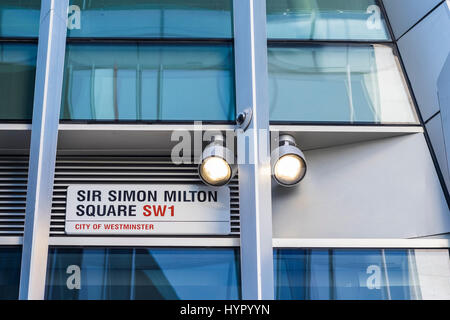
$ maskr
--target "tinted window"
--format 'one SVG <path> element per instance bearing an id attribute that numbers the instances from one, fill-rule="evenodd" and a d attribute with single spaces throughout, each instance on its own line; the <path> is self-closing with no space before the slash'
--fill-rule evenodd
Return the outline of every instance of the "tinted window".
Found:
<path id="1" fill-rule="evenodd" d="M 36 65 L 37 45 L 33 44 L 9 44 L 4 43 L 0 45 L 0 97 L 0 120 L 30 120 L 32 116 Z"/>
<path id="2" fill-rule="evenodd" d="M 178 0 L 110 0 L 94 1 L 72 0 L 69 12 L 69 24 L 68 37 L 142 37 L 165 38 L 232 38 L 232 19 L 231 14 L 232 0 L 192 0 L 188 1 Z"/>
<path id="3" fill-rule="evenodd" d="M 240 299 L 239 260 L 238 250 L 234 249 L 105 249 L 98 248 L 86 249 L 52 248 L 49 254 L 46 293 L 47 299 L 173 299 Z"/>
<path id="4" fill-rule="evenodd" d="M 41 0 L 0 0 L 0 37 L 38 37 L 40 13 Z"/>
<path id="5" fill-rule="evenodd" d="M 20 274 L 21 256 L 21 248 L 9 248 L 1 247 L 0 250 L 0 299 L 4 299 L 13 300 L 18 299 L 19 293 Z"/>
<path id="6" fill-rule="evenodd" d="M 267 0 L 267 22 L 268 38 L 280 38 L 326 40 L 386 40 L 390 39 L 382 12 L 380 8 L 375 0 L 303 0 L 299 1 L 283 0 Z"/>
<path id="7" fill-rule="evenodd" d="M 231 120 L 235 118 L 233 52 L 230 45 L 136 45 L 72 44 L 67 46 L 65 79 L 61 119 L 74 120 L 143 120 L 147 121 L 158 120 L 200 120 L 223 121 Z"/>
<path id="8" fill-rule="evenodd" d="M 365 45 L 361 46 L 339 45 L 301 45 L 293 47 L 281 47 L 271 46 L 268 51 L 269 73 L 270 116 L 272 121 L 325 122 L 370 123 L 417 123 L 417 119 L 409 96 L 405 82 L 400 72 L 396 58 L 391 47 L 380 45 Z"/>
<path id="9" fill-rule="evenodd" d="M 316 249 L 312 250 L 298 249 L 276 249 L 274 257 L 275 283 L 275 295 L 277 299 L 296 300 L 392 300 L 447 299 L 450 291 L 450 269 L 448 253 L 444 250 L 369 249 L 365 250 L 357 249 Z"/>

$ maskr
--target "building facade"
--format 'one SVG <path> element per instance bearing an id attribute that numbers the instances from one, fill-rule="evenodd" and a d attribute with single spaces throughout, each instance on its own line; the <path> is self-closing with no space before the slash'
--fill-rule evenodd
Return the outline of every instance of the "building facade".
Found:
<path id="1" fill-rule="evenodd" d="M 0 299 L 359 299 L 392 300 L 450 299 L 450 180 L 449 176 L 450 142 L 450 1 L 435 0 L 21 0 L 0 0 L 0 287 Z M 290 188 L 276 179 L 273 153 L 287 134 L 290 148 L 299 148 L 306 163 L 304 179 Z M 226 150 L 228 184 L 217 186 L 201 174 L 208 171 L 206 161 L 218 150 Z M 296 166 L 281 168 L 290 175 Z M 220 174 L 215 165 L 209 177 Z"/>

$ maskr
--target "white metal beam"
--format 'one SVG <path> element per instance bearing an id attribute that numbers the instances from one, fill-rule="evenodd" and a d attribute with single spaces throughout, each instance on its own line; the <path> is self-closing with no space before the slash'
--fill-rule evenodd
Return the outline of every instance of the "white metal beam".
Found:
<path id="1" fill-rule="evenodd" d="M 49 231 L 57 141 L 64 65 L 68 0 L 42 0 L 39 31 L 39 37 L 34 98 L 28 179 L 24 237 L 23 238 L 23 247 L 19 299 L 44 299 L 48 249 Z"/>
<path id="2" fill-rule="evenodd" d="M 405 249 L 428 248 L 450 248 L 450 240 L 445 238 L 441 239 L 428 239 L 424 238 L 418 239 L 380 239 L 374 238 L 360 239 L 356 238 L 352 239 L 311 239 L 275 238 L 273 241 L 273 248 L 320 248 L 327 249 L 334 248 L 357 249 L 365 248 L 380 249 Z"/>
<path id="3" fill-rule="evenodd" d="M 233 5 L 234 20 L 236 92 L 237 113 L 241 112 L 248 108 L 253 108 L 253 118 L 246 132 L 237 131 L 239 174 L 240 209 L 241 221 L 241 265 L 242 299 L 274 299 L 273 272 L 272 231 L 270 148 L 268 90 L 267 46 L 266 25 L 266 5 L 265 0 L 234 0 Z"/>
<path id="4" fill-rule="evenodd" d="M 89 246 L 108 247 L 239 247 L 239 239 L 235 238 L 193 237 L 191 238 L 185 237 L 109 237 L 51 237 L 49 243 L 50 246 L 80 246 L 87 247 L 87 243 Z"/>

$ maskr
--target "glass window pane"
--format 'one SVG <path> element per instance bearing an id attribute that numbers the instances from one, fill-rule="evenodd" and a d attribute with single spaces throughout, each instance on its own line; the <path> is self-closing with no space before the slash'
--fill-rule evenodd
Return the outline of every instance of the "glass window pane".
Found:
<path id="1" fill-rule="evenodd" d="M 230 45 L 137 45 L 69 44 L 67 48 L 64 92 L 61 118 L 65 120 L 141 120 L 192 121 L 196 120 L 215 121 L 229 121 L 235 119 L 233 51 Z"/>
<path id="2" fill-rule="evenodd" d="M 237 249 L 228 248 L 188 249 L 175 248 L 159 249 L 121 249 L 99 248 L 86 249 L 62 248 L 50 248 L 47 277 L 46 294 L 46 299 L 177 299 L 240 299 L 240 291 L 239 253 Z"/>
<path id="3" fill-rule="evenodd" d="M 193 0 L 189 1 L 177 0 L 108 0 L 96 1 L 70 0 L 68 37 L 143 37 L 166 38 L 232 38 L 232 0 Z"/>
<path id="4" fill-rule="evenodd" d="M 33 44 L 9 44 L 4 43 L 0 45 L 0 97 L 0 120 L 31 120 L 32 114 L 36 65 L 37 45 Z"/>
<path id="5" fill-rule="evenodd" d="M 429 299 L 450 299 L 450 263 L 448 251 L 444 250 L 370 249 L 365 250 L 357 249 L 323 249 L 317 250 L 295 249 L 275 249 L 274 256 L 275 293 L 276 299 L 293 300 L 406 300 Z"/>
<path id="6" fill-rule="evenodd" d="M 134 120 L 138 118 L 137 108 L 129 108 L 129 101 L 135 100 L 137 103 L 137 94 L 136 90 L 137 84 L 137 70 L 129 69 L 118 69 L 116 75 L 117 87 L 123 89 L 117 92 L 117 106 L 118 118 L 128 120 Z"/>
<path id="7" fill-rule="evenodd" d="M 286 249 L 282 250 L 275 250 L 274 256 L 275 262 L 275 274 L 274 278 L 276 286 L 275 287 L 275 296 L 281 300 L 304 300 L 307 296 L 307 286 L 306 282 L 307 266 L 307 254 L 306 250 L 297 250 Z"/>
<path id="8" fill-rule="evenodd" d="M 329 268 L 330 258 L 329 250 L 311 250 L 289 249 L 275 250 L 274 256 L 275 262 L 275 286 L 276 290 L 275 297 L 280 300 L 326 300 L 331 299 L 331 281 Z"/>
<path id="9" fill-rule="evenodd" d="M 390 46 L 378 45 L 364 45 L 360 46 L 340 45 L 304 45 L 295 47 L 270 46 L 268 50 L 269 73 L 270 117 L 271 121 L 315 122 L 372 123 L 418 123 L 404 79 L 401 74 L 397 61 Z"/>
<path id="10" fill-rule="evenodd" d="M 420 299 L 420 290 L 418 282 L 416 278 L 417 276 L 417 269 L 415 265 L 415 253 L 411 250 L 407 256 L 403 251 L 395 250 L 384 250 L 385 257 L 384 255 L 386 265 L 388 281 L 389 281 L 389 298 L 396 300 L 403 300 Z"/>
<path id="11" fill-rule="evenodd" d="M 0 0 L 0 37 L 38 37 L 40 13 L 41 0 Z"/>
<path id="12" fill-rule="evenodd" d="M 1 247 L 0 250 L 0 300 L 14 300 L 18 299 L 19 293 L 20 272 L 21 258 L 21 248 L 5 247 Z"/>
<path id="13" fill-rule="evenodd" d="M 356 299 L 367 300 L 384 300 L 388 299 L 385 274 L 383 272 L 382 250 L 335 250 L 332 254 L 331 268 L 334 288 L 333 299 L 342 300 Z"/>
<path id="14" fill-rule="evenodd" d="M 267 20 L 268 38 L 279 39 L 336 40 L 389 40 L 390 38 L 386 24 L 380 8 L 375 0 L 267 0 Z"/>

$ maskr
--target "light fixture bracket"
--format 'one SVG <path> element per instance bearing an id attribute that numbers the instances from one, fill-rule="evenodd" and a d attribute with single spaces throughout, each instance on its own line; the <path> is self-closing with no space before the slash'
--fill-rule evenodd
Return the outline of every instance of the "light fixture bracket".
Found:
<path id="1" fill-rule="evenodd" d="M 292 187 L 296 185 L 303 179 L 306 174 L 307 169 L 307 165 L 305 157 L 303 153 L 297 146 L 295 138 L 292 136 L 287 134 L 283 134 L 278 138 L 277 145 L 278 145 L 271 153 L 271 161 L 272 175 L 276 182 L 282 186 L 287 187 Z M 277 178 L 275 174 L 275 167 L 278 161 L 283 157 L 288 155 L 295 156 L 303 163 L 303 170 L 302 174 L 296 182 L 294 180 L 292 184 L 285 183 Z"/>
<path id="2" fill-rule="evenodd" d="M 203 151 L 199 162 L 198 171 L 199 176 L 202 181 L 207 185 L 215 187 L 223 186 L 229 183 L 236 173 L 237 169 L 237 165 L 236 160 L 232 151 L 224 145 L 225 139 L 222 135 L 216 135 L 212 137 L 212 141 L 207 145 Z M 215 157 L 223 159 L 227 163 L 230 168 L 231 173 L 229 179 L 219 184 L 212 184 L 207 181 L 202 175 L 202 165 L 204 161 L 211 157 Z"/>

